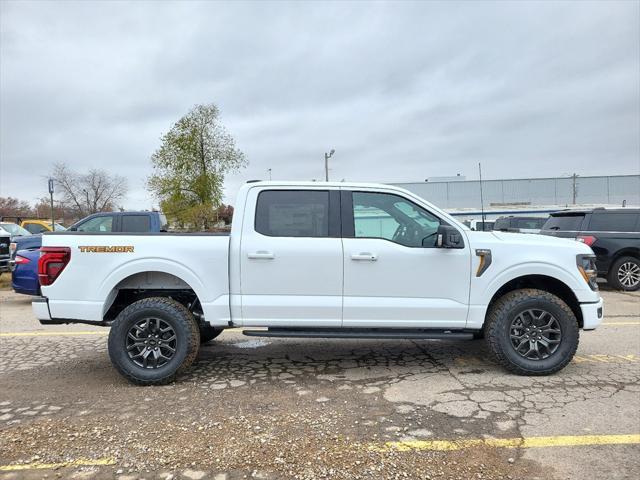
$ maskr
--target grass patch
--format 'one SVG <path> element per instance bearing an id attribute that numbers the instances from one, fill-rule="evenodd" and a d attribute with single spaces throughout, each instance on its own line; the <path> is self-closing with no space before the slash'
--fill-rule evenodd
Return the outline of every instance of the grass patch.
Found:
<path id="1" fill-rule="evenodd" d="M 11 288 L 11 274 L 8 272 L 3 272 L 0 276 L 0 290 L 10 290 Z"/>

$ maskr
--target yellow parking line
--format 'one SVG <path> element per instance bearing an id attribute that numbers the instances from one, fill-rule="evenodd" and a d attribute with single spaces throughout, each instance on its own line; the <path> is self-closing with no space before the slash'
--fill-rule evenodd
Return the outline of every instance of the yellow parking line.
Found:
<path id="1" fill-rule="evenodd" d="M 523 438 L 498 438 L 476 439 L 444 440 L 419 440 L 387 442 L 381 446 L 371 445 L 369 449 L 382 452 L 391 450 L 402 451 L 452 451 L 484 446 L 500 448 L 536 448 L 570 446 L 620 445 L 631 444 L 640 444 L 640 434 L 628 434 L 626 435 L 594 435 L 572 436 L 533 437 Z"/>
<path id="2" fill-rule="evenodd" d="M 108 331 L 64 331 L 60 332 L 52 331 L 48 332 L 22 332 L 4 333 L 0 333 L 0 337 L 19 337 L 42 336 L 64 336 L 87 335 L 104 335 L 108 334 Z"/>
<path id="3" fill-rule="evenodd" d="M 640 321 L 630 321 L 626 322 L 606 322 L 601 325 L 608 326 L 628 326 L 633 325 L 637 326 L 640 325 Z"/>
<path id="4" fill-rule="evenodd" d="M 26 464 L 0 465 L 0 471 L 14 471 L 36 469 L 55 469 L 67 467 L 86 466 L 104 466 L 113 465 L 117 462 L 112 458 L 103 458 L 101 459 L 81 459 L 58 463 L 42 463 L 38 462 Z"/>

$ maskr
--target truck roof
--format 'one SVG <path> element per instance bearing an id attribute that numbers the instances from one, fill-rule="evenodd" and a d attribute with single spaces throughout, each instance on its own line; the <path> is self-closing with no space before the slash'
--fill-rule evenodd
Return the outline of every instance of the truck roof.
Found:
<path id="1" fill-rule="evenodd" d="M 288 187 L 303 186 L 331 187 L 366 188 L 378 188 L 394 190 L 407 190 L 403 188 L 395 185 L 378 183 L 358 182 L 334 181 L 286 181 L 264 180 L 252 180 L 245 183 L 260 186 L 284 186 Z"/>

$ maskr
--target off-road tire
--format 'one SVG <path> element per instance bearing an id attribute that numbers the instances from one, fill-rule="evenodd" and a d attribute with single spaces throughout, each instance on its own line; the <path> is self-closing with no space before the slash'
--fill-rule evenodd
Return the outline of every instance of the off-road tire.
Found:
<path id="1" fill-rule="evenodd" d="M 609 286 L 618 290 L 627 291 L 635 291 L 640 289 L 640 283 L 634 284 L 636 285 L 627 286 L 622 283 L 618 277 L 618 272 L 622 266 L 629 263 L 634 264 L 640 268 L 640 259 L 630 256 L 625 256 L 619 258 L 611 264 L 607 277 L 607 282 Z"/>
<path id="2" fill-rule="evenodd" d="M 116 370 L 129 381 L 137 385 L 160 385 L 172 382 L 176 376 L 188 369 L 196 357 L 200 343 L 200 335 L 197 323 L 187 308 L 178 302 L 169 298 L 161 297 L 152 297 L 139 300 L 126 307 L 116 318 L 111 327 L 108 340 L 108 350 L 111 361 Z M 127 336 L 131 328 L 139 321 L 145 318 L 159 318 L 172 327 L 176 337 L 175 344 L 175 353 L 169 362 L 157 368 L 144 368 L 135 364 L 127 353 L 126 342 Z"/>
<path id="3" fill-rule="evenodd" d="M 204 344 L 216 338 L 222 333 L 223 329 L 213 327 L 209 325 L 204 325 L 200 324 L 199 328 L 200 336 L 200 344 Z"/>
<path id="4" fill-rule="evenodd" d="M 487 315 L 485 331 L 487 344 L 496 361 L 508 370 L 519 375 L 539 376 L 552 374 L 564 368 L 572 359 L 578 347 L 579 339 L 579 327 L 575 315 L 565 302 L 556 296 L 546 291 L 535 289 L 520 289 L 509 292 L 495 302 L 491 307 Z M 543 309 L 555 317 L 559 324 L 561 332 L 561 339 L 557 350 L 547 358 L 536 360 L 525 358 L 517 353 L 510 340 L 511 322 L 522 312 L 530 309 Z"/>

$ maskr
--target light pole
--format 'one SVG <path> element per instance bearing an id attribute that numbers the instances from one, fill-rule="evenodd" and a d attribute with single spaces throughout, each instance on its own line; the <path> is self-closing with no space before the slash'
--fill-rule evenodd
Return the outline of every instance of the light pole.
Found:
<path id="1" fill-rule="evenodd" d="M 54 225 L 55 221 L 54 216 L 54 205 L 53 201 L 54 185 L 54 181 L 51 177 L 48 181 L 48 189 L 50 194 L 51 216 L 51 231 L 55 231 Z"/>
<path id="2" fill-rule="evenodd" d="M 324 155 L 325 159 L 325 179 L 328 183 L 329 179 L 329 175 L 328 160 L 334 155 L 335 151 L 334 149 L 331 149 L 329 153 L 327 155 L 326 151 Z"/>
<path id="3" fill-rule="evenodd" d="M 272 178 L 272 170 L 273 169 L 269 168 L 267 170 L 269 174 L 269 179 L 271 182 Z"/>

